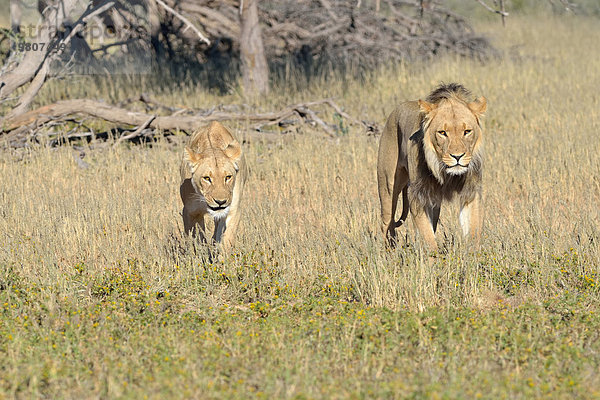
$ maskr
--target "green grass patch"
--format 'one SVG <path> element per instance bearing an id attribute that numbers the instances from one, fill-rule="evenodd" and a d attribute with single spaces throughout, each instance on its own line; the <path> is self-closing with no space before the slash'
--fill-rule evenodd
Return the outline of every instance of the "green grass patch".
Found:
<path id="1" fill-rule="evenodd" d="M 375 397 L 436 398 L 597 397 L 598 379 L 600 318 L 588 295 L 564 292 L 538 305 L 527 304 L 512 308 L 500 302 L 487 311 L 464 307 L 446 309 L 432 308 L 422 312 L 400 311 L 369 307 L 359 302 L 350 302 L 327 290 L 315 290 L 315 294 L 301 299 L 282 290 L 268 300 L 211 307 L 201 303 L 193 307 L 186 298 L 167 290 L 155 292 L 135 271 L 110 268 L 102 278 L 79 282 L 89 288 L 89 293 L 65 297 L 53 287 L 42 287 L 17 277 L 1 283 L 0 308 L 3 322 L 0 332 L 0 351 L 4 356 L 0 384 L 0 395 L 8 397 L 115 397 L 135 398 L 194 397 L 201 393 L 203 398 L 371 398 Z M 219 284 L 230 285 L 230 279 L 221 279 Z"/>

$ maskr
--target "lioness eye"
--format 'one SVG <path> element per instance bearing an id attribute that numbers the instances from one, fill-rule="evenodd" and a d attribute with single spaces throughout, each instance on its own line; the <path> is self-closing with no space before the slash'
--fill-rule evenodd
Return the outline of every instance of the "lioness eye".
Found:
<path id="1" fill-rule="evenodd" d="M 471 131 L 473 130 L 467 129 L 469 130 L 465 130 L 464 133 L 465 136 L 473 132 Z"/>
<path id="2" fill-rule="evenodd" d="M 232 177 L 232 175 L 227 175 L 225 178 L 226 181 L 229 181 Z"/>
<path id="3" fill-rule="evenodd" d="M 446 137 L 447 136 L 446 131 L 441 130 L 441 131 L 436 132 L 442 136 Z"/>
<path id="4" fill-rule="evenodd" d="M 203 178 L 207 183 L 211 183 L 211 178 L 208 176 L 204 176 Z"/>

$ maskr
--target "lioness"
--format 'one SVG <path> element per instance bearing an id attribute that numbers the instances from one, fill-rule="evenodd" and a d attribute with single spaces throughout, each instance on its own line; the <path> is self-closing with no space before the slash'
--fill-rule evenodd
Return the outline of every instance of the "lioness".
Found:
<path id="1" fill-rule="evenodd" d="M 441 84 L 424 100 L 405 102 L 390 114 L 381 137 L 378 156 L 377 174 L 383 232 L 391 246 L 395 243 L 396 234 L 395 229 L 405 221 L 409 208 L 417 229 L 432 250 L 437 251 L 435 236 L 442 200 L 450 200 L 456 195 L 460 203 L 459 221 L 464 235 L 479 241 L 483 218 L 482 201 L 482 135 L 481 118 L 488 105 L 484 96 L 470 102 L 471 93 L 459 83 Z M 402 195 L 403 210 L 399 221 L 394 221 L 400 191 Z"/>
<path id="2" fill-rule="evenodd" d="M 218 122 L 212 122 L 208 127 L 193 134 L 184 152 L 180 169 L 181 177 L 180 193 L 184 206 L 182 215 L 186 234 L 199 235 L 205 241 L 205 215 L 213 218 L 215 224 L 213 238 L 214 242 L 221 243 L 225 250 L 232 246 L 240 216 L 239 206 L 243 188 L 247 174 L 240 144 L 223 125 Z"/>

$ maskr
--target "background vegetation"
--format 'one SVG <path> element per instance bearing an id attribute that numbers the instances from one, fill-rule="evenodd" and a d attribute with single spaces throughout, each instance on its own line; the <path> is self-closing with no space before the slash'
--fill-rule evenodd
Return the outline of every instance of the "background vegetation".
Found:
<path id="1" fill-rule="evenodd" d="M 274 142 L 254 140 L 244 146 L 252 172 L 245 192 L 243 222 L 236 253 L 222 263 L 206 263 L 203 250 L 181 239 L 178 163 L 185 136 L 173 136 L 150 145 L 93 149 L 82 143 L 52 149 L 43 147 L 0 153 L 0 397 L 133 398 L 376 398 L 598 398 L 600 357 L 598 303 L 600 169 L 598 129 L 600 51 L 596 43 L 600 30 L 597 18 L 578 16 L 511 17 L 503 30 L 498 20 L 480 22 L 480 27 L 502 51 L 502 57 L 483 63 L 447 56 L 430 61 L 377 69 L 357 79 L 324 73 L 307 81 L 292 69 L 274 83 L 271 95 L 248 106 L 262 110 L 317 97 L 333 97 L 352 115 L 382 123 L 397 102 L 425 96 L 439 81 L 458 81 L 487 98 L 485 182 L 486 227 L 481 251 L 472 253 L 461 243 L 454 204 L 444 208 L 438 237 L 445 250 L 430 263 L 420 249 L 411 224 L 404 227 L 405 245 L 388 252 L 378 234 L 378 206 L 375 179 L 377 138 L 367 136 L 359 127 L 342 125 L 337 139 L 322 138 L 318 131 L 306 125 Z M 38 97 L 45 101 L 81 96 L 119 100 L 148 90 L 165 103 L 196 107 L 245 102 L 234 81 L 227 95 L 215 94 L 193 78 L 171 81 L 148 75 L 129 79 L 76 78 L 46 85 Z M 246 136 L 246 124 L 228 124 L 239 138 Z"/>

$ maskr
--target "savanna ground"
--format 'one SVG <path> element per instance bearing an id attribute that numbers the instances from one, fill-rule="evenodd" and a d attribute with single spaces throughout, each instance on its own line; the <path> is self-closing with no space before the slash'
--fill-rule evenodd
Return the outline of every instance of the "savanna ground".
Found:
<path id="1" fill-rule="evenodd" d="M 191 244 L 179 242 L 181 228 L 178 167 L 184 136 L 146 146 L 128 146 L 85 151 L 88 168 L 81 168 L 74 158 L 80 151 L 68 146 L 0 154 L 0 398 L 249 398 L 596 398 L 600 396 L 599 236 L 600 172 L 600 93 L 600 26 L 597 19 L 578 17 L 513 18 L 503 30 L 496 21 L 480 26 L 504 52 L 504 57 L 484 64 L 451 57 L 375 71 L 363 80 L 344 81 L 335 75 L 319 77 L 308 86 L 279 83 L 274 95 L 255 104 L 257 109 L 277 109 L 292 102 L 331 96 L 352 115 L 382 123 L 397 102 L 425 96 L 439 81 L 458 81 L 487 98 L 485 186 L 486 224 L 480 251 L 470 252 L 460 239 L 455 204 L 444 207 L 438 239 L 444 250 L 431 262 L 418 245 L 411 222 L 402 228 L 403 246 L 388 252 L 378 234 L 379 213 L 375 177 L 377 138 L 367 137 L 360 127 L 344 126 L 338 139 L 328 139 L 307 125 L 275 142 L 253 141 L 244 145 L 251 173 L 245 192 L 243 222 L 235 254 L 223 262 L 207 263 Z M 230 95 L 215 95 L 185 81 L 177 84 L 142 77 L 131 82 L 71 80 L 46 87 L 45 100 L 84 95 L 114 101 L 149 90 L 166 103 L 198 107 L 245 102 L 233 83 Z M 244 136 L 245 124 L 228 124 L 239 138 Z"/>

